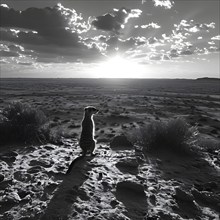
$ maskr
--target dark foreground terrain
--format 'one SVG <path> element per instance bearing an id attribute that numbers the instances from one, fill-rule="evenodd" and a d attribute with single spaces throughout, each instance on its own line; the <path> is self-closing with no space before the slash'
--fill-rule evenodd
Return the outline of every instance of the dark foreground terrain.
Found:
<path id="1" fill-rule="evenodd" d="M 220 205 L 220 151 L 218 147 L 220 139 L 220 93 L 219 80 L 165 80 L 143 79 L 139 80 L 117 79 L 1 79 L 0 90 L 0 111 L 11 103 L 18 101 L 45 112 L 51 127 L 51 131 L 63 138 L 60 143 L 36 145 L 24 144 L 19 146 L 15 144 L 0 146 L 0 219 L 123 219 L 219 219 Z M 110 143 L 117 135 L 131 133 L 137 129 L 156 121 L 166 121 L 180 117 L 192 126 L 197 126 L 199 133 L 198 137 L 201 147 L 201 156 L 187 156 L 175 155 L 168 152 L 144 153 L 135 146 L 127 146 L 125 141 L 123 148 L 120 148 L 121 142 L 112 147 Z M 97 145 L 96 156 L 78 159 L 69 174 L 65 174 L 72 161 L 80 155 L 80 150 L 77 142 L 80 132 L 80 127 L 84 106 L 92 105 L 100 109 L 99 115 L 95 116 Z M 211 145 L 216 145 L 213 149 Z"/>

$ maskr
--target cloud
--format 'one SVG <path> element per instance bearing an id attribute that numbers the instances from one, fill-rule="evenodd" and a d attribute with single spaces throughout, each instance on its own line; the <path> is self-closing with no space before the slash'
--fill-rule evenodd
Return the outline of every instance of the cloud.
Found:
<path id="1" fill-rule="evenodd" d="M 219 52 L 220 51 L 220 47 L 212 46 L 211 45 L 208 49 L 209 52 Z"/>
<path id="2" fill-rule="evenodd" d="M 162 27 L 156 23 L 152 22 L 153 23 L 150 23 L 146 25 L 141 25 L 140 27 L 144 29 L 147 28 L 151 28 L 158 29 Z"/>
<path id="3" fill-rule="evenodd" d="M 117 51 L 118 52 L 123 52 L 130 51 L 134 50 L 140 46 L 146 44 L 146 38 L 142 37 L 131 37 L 124 40 L 117 36 L 106 37 L 106 36 L 101 35 L 92 38 L 88 38 L 84 40 L 84 43 L 88 46 L 94 45 L 96 47 L 100 49 L 101 47 L 101 52 L 106 55 L 108 56 L 108 55 Z"/>
<path id="4" fill-rule="evenodd" d="M 166 9 L 171 9 L 173 7 L 174 3 L 174 1 L 170 0 L 153 0 L 155 6 L 158 7 L 158 6 L 163 7 Z"/>
<path id="5" fill-rule="evenodd" d="M 209 43 L 208 41 L 208 44 L 213 45 L 215 45 L 215 42 L 214 41 L 210 41 Z"/>
<path id="6" fill-rule="evenodd" d="M 0 59 L 0 64 L 8 64 L 9 62 L 8 61 L 4 59 Z"/>
<path id="7" fill-rule="evenodd" d="M 14 44 L 7 44 L 7 45 L 2 43 L 1 45 L 0 43 L 0 56 L 3 57 L 21 57 L 25 50 L 24 49 L 22 46 Z"/>
<path id="8" fill-rule="evenodd" d="M 188 31 L 191 32 L 195 33 L 201 31 L 205 31 L 209 32 L 210 29 L 214 29 L 215 27 L 215 23 L 213 22 L 209 24 L 196 24 L 192 27 L 189 28 Z"/>
<path id="9" fill-rule="evenodd" d="M 132 18 L 138 17 L 141 15 L 142 11 L 138 9 L 130 9 L 123 8 L 119 9 L 114 9 L 112 13 L 108 13 L 101 16 L 96 17 L 95 20 L 92 21 L 92 25 L 97 29 L 105 31 L 109 31 L 118 35 L 120 30 L 121 30 L 131 17 Z"/>
<path id="10" fill-rule="evenodd" d="M 82 19 L 76 12 L 74 9 L 70 9 L 64 8 L 60 3 L 52 8 L 47 7 L 42 9 L 36 8 L 29 8 L 23 11 L 16 11 L 11 8 L 11 9 L 4 7 L 0 6 L 1 18 L 1 27 L 6 27 L 11 28 L 11 30 L 20 28 L 34 31 L 45 40 L 45 43 L 52 43 L 57 45 L 70 46 L 78 46 L 79 38 L 77 33 L 77 29 Z M 17 30 L 18 34 L 21 32 L 22 36 L 29 34 L 26 32 Z M 82 31 L 80 28 L 80 32 Z"/>
<path id="11" fill-rule="evenodd" d="M 23 46 L 24 50 L 22 54 L 33 51 L 38 58 L 42 57 L 46 54 L 51 57 L 50 61 L 54 60 L 57 63 L 57 57 L 65 57 L 59 60 L 75 62 L 79 59 L 87 61 L 90 59 L 92 60 L 102 56 L 97 47 L 89 47 L 82 42 L 81 34 L 87 32 L 90 28 L 90 21 L 83 21 L 81 14 L 79 14 L 73 9 L 66 8 L 59 4 L 58 4 L 50 9 L 50 7 L 42 8 L 31 8 L 21 11 L 17 11 L 4 5 L 0 5 L 1 21 L 0 20 L 1 28 L 0 30 L 1 34 L 1 40 Z"/>
<path id="12" fill-rule="evenodd" d="M 0 53 L 0 57 L 18 57 L 19 55 L 19 53 L 13 51 L 9 51 L 1 50 Z"/>
<path id="13" fill-rule="evenodd" d="M 191 55 L 195 54 L 195 49 L 194 51 L 193 46 L 185 46 L 183 47 L 175 47 L 169 51 L 166 52 L 166 58 L 171 58 L 169 59 L 175 58 L 179 58 L 177 57 Z"/>
<path id="14" fill-rule="evenodd" d="M 89 25 L 85 27 L 85 22 L 81 21 L 84 19 L 73 9 L 65 8 L 59 3 L 52 8 L 48 7 L 44 8 L 29 8 L 23 11 L 17 11 L 12 8 L 7 7 L 0 5 L 1 19 L 1 23 L 0 23 L 2 27 L 15 27 L 24 28 L 37 31 L 42 35 L 46 35 L 46 36 L 54 34 L 55 31 L 62 31 L 62 32 L 66 31 L 67 36 L 69 32 L 83 32 L 82 28 L 84 27 L 85 31 L 89 28 Z"/>
<path id="15" fill-rule="evenodd" d="M 220 40 L 220 35 L 216 36 L 215 36 L 210 39 L 212 40 Z"/>
<path id="16" fill-rule="evenodd" d="M 164 44 L 163 40 L 159 39 L 158 39 L 155 37 L 150 37 L 147 39 L 147 43 L 148 47 L 152 49 L 153 48 L 160 46 L 164 46 Z"/>
<path id="17" fill-rule="evenodd" d="M 188 20 L 181 20 L 180 24 L 174 24 L 174 28 L 175 27 L 177 32 L 180 33 L 178 32 L 183 32 L 196 33 L 202 31 L 204 31 L 209 32 L 210 30 L 211 29 L 215 29 L 215 24 L 214 22 L 208 23 L 210 24 L 206 23 L 195 23 L 194 20 L 186 21 Z"/>

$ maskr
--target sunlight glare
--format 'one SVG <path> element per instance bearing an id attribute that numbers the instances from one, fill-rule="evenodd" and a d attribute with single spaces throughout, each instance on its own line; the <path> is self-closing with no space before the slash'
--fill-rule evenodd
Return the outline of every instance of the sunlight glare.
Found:
<path id="1" fill-rule="evenodd" d="M 125 59 L 125 58 L 118 56 L 117 56 L 110 58 L 108 61 L 101 63 L 94 69 L 94 76 L 100 78 L 141 78 L 143 75 L 144 70 L 142 66 L 142 65 L 139 64 L 133 61 Z"/>

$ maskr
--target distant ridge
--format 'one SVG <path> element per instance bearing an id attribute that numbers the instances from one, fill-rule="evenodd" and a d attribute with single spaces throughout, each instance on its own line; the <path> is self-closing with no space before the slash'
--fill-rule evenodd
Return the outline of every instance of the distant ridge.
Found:
<path id="1" fill-rule="evenodd" d="M 206 81 L 220 81 L 220 78 L 215 78 L 205 77 L 201 77 L 203 78 L 198 78 L 195 80 Z"/>

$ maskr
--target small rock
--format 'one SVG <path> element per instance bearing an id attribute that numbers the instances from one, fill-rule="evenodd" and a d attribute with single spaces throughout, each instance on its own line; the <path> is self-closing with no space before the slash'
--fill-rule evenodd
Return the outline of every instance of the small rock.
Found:
<path id="1" fill-rule="evenodd" d="M 12 180 L 7 180 L 0 182 L 0 190 L 4 190 L 6 188 L 10 185 L 12 184 Z"/>
<path id="2" fill-rule="evenodd" d="M 151 186 L 149 188 L 148 186 L 148 191 L 152 192 L 153 193 L 157 192 L 156 191 L 155 187 Z"/>
<path id="3" fill-rule="evenodd" d="M 12 204 L 16 204 L 20 202 L 21 200 L 20 196 L 15 192 L 11 192 L 9 193 L 3 197 L 2 201 L 3 203 Z"/>
<path id="4" fill-rule="evenodd" d="M 52 162 L 49 163 L 48 161 L 44 160 L 31 160 L 30 162 L 30 166 L 41 166 L 46 168 L 50 168 L 52 166 Z"/>
<path id="5" fill-rule="evenodd" d="M 126 148 L 126 149 L 128 148 L 129 149 L 133 148 L 133 144 L 128 140 L 126 136 L 122 135 L 118 135 L 120 136 L 113 137 L 115 138 L 111 141 L 110 146 L 113 150 L 113 148 L 116 149 Z"/>
<path id="6" fill-rule="evenodd" d="M 28 195 L 29 193 L 29 192 L 23 189 L 19 189 L 18 192 L 19 197 L 22 199 Z"/>
<path id="7" fill-rule="evenodd" d="M 99 173 L 99 175 L 97 179 L 100 180 L 102 179 L 103 175 L 102 173 Z"/>
<path id="8" fill-rule="evenodd" d="M 35 166 L 27 170 L 28 173 L 37 173 L 41 171 L 42 171 L 42 167 L 40 166 Z"/>
<path id="9" fill-rule="evenodd" d="M 0 181 L 1 183 L 4 179 L 4 175 L 0 174 Z"/>
<path id="10" fill-rule="evenodd" d="M 23 198 L 22 201 L 23 202 L 27 202 L 31 201 L 32 198 L 30 194 L 29 194 Z"/>
<path id="11" fill-rule="evenodd" d="M 154 205 L 156 204 L 156 196 L 153 194 L 151 194 L 149 198 L 151 204 Z"/>
<path id="12" fill-rule="evenodd" d="M 104 181 L 101 182 L 101 183 L 103 186 L 105 192 L 110 189 L 111 189 L 111 188 L 108 182 Z"/>
<path id="13" fill-rule="evenodd" d="M 116 200 L 112 200 L 110 203 L 110 205 L 114 208 L 120 203 Z"/>

